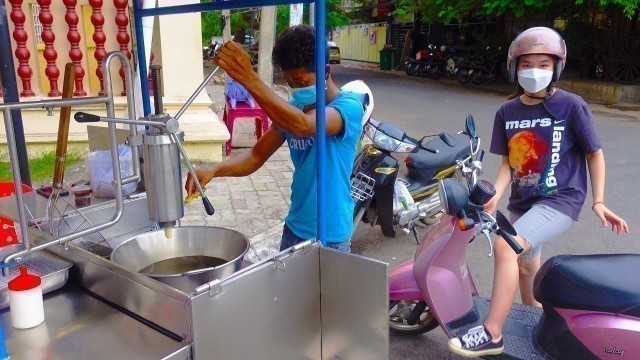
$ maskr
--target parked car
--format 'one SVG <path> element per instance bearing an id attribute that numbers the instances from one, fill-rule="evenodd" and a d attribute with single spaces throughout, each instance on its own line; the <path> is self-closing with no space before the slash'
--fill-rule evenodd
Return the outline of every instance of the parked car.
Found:
<path id="1" fill-rule="evenodd" d="M 340 50 L 336 43 L 334 42 L 329 41 L 328 43 L 329 47 L 329 63 L 333 63 L 340 64 L 341 62 L 341 55 Z"/>

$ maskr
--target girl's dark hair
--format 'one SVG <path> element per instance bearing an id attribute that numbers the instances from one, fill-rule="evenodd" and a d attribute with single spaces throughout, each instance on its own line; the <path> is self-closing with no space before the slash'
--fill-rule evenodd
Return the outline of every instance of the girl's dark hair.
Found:
<path id="1" fill-rule="evenodd" d="M 518 83 L 516 92 L 507 96 L 507 100 L 511 100 L 518 97 L 523 94 L 524 94 L 524 89 Z"/>
<path id="2" fill-rule="evenodd" d="M 297 25 L 284 31 L 277 40 L 272 51 L 272 61 L 274 65 L 278 67 L 283 71 L 287 71 L 302 68 L 310 72 L 315 71 L 315 60 L 316 48 L 315 39 L 316 33 L 314 27 L 307 25 Z M 328 64 L 329 51 L 327 47 L 326 55 Z"/>

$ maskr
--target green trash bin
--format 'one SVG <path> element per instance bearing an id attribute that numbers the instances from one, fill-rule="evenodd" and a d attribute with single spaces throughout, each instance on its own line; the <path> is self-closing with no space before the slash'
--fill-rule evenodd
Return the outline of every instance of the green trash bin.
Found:
<path id="1" fill-rule="evenodd" d="M 389 68 L 393 70 L 397 68 L 400 62 L 401 52 L 401 50 L 397 48 L 393 48 L 391 51 L 391 65 L 392 66 Z"/>
<path id="2" fill-rule="evenodd" d="M 385 49 L 380 50 L 380 69 L 383 70 L 391 70 L 392 68 L 392 54 L 393 50 L 389 48 Z"/>

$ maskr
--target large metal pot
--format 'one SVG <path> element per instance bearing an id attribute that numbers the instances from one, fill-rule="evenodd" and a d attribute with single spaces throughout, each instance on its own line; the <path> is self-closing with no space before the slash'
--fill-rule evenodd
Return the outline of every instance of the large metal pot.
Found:
<path id="1" fill-rule="evenodd" d="M 127 240 L 114 249 L 111 255 L 111 260 L 135 272 L 140 272 L 155 279 L 185 292 L 190 293 L 197 287 L 215 279 L 223 279 L 240 269 L 245 254 L 249 248 L 249 243 L 245 236 L 238 232 L 224 228 L 200 226 L 174 228 L 172 238 L 167 238 L 163 230 L 142 234 Z M 218 258 L 214 262 L 200 260 Z M 188 264 L 185 267 L 185 259 Z"/>

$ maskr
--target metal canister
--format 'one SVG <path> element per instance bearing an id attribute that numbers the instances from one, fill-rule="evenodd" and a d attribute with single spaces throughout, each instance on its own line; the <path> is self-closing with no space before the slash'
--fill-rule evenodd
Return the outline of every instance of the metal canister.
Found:
<path id="1" fill-rule="evenodd" d="M 163 227 L 174 227 L 177 220 L 184 216 L 184 210 L 182 190 L 182 181 L 179 150 L 168 134 L 155 133 L 143 136 L 142 146 L 145 157 L 143 169 L 146 182 L 146 188 L 150 218 Z M 183 138 L 184 134 L 180 133 L 178 137 Z"/>

